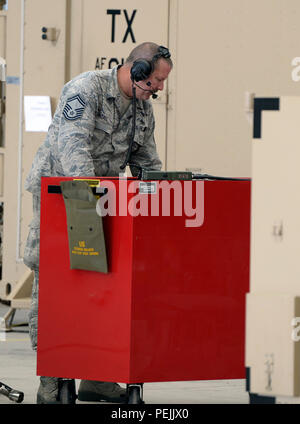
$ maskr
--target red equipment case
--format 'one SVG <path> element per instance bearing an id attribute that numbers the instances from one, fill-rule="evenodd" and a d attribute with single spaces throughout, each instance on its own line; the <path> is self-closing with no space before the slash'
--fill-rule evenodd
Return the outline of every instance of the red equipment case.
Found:
<path id="1" fill-rule="evenodd" d="M 198 227 L 186 227 L 186 215 L 178 216 L 174 212 L 175 195 L 171 197 L 171 216 L 149 216 L 103 216 L 109 270 L 108 274 L 98 272 L 70 269 L 66 214 L 62 194 L 48 193 L 48 186 L 59 186 L 60 181 L 74 179 L 59 177 L 46 177 L 42 179 L 41 202 L 39 314 L 37 364 L 37 375 L 130 383 L 245 378 L 244 358 L 245 344 L 245 295 L 249 290 L 250 214 L 250 181 L 192 181 L 193 193 L 204 188 L 204 223 Z M 121 179 L 116 178 L 99 178 L 102 186 L 111 184 L 115 185 L 117 205 Z M 127 203 L 131 201 L 135 193 L 129 193 Z M 134 179 L 127 179 L 124 184 L 130 185 Z M 184 181 L 180 181 L 184 191 Z M 150 200 L 151 194 L 146 194 Z"/>

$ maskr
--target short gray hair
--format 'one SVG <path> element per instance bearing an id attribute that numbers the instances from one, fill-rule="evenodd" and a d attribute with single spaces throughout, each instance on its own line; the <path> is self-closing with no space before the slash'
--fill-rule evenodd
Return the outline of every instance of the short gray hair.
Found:
<path id="1" fill-rule="evenodd" d="M 131 64 L 135 61 L 141 59 L 145 59 L 151 62 L 154 56 L 158 53 L 159 45 L 155 43 L 151 42 L 145 42 L 135 47 L 130 53 L 125 62 L 126 63 Z M 171 66 L 169 67 L 173 67 L 173 63 L 171 59 L 171 58 L 160 57 L 163 59 Z"/>

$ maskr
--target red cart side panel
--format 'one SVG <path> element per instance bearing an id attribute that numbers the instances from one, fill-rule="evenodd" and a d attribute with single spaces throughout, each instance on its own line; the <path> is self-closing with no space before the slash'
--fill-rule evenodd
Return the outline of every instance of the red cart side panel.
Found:
<path id="1" fill-rule="evenodd" d="M 69 256 L 65 209 L 62 194 L 48 194 L 48 185 L 59 185 L 60 181 L 72 178 L 42 178 L 41 205 L 40 283 L 39 294 L 39 309 L 37 375 L 108 381 L 128 381 L 129 375 L 131 307 L 132 243 L 132 216 L 103 218 L 108 252 L 109 274 L 87 271 L 69 269 Z"/>
<path id="2" fill-rule="evenodd" d="M 250 181 L 206 181 L 204 189 L 204 224 L 197 228 L 189 228 L 185 226 L 186 216 L 161 217 L 135 217 L 134 222 L 134 242 L 132 340 L 130 378 L 132 382 L 222 379 L 245 378 L 244 354 L 245 338 L 245 295 L 249 290 L 250 210 Z"/>

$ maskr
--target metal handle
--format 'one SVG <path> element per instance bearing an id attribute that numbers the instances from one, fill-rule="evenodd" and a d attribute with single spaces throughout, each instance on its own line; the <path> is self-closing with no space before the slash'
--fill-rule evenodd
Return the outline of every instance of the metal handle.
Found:
<path id="1" fill-rule="evenodd" d="M 0 382 L 0 394 L 1 394 L 7 397 L 11 400 L 17 403 L 21 403 L 23 401 L 24 397 L 24 393 L 13 389 L 10 387 Z"/>

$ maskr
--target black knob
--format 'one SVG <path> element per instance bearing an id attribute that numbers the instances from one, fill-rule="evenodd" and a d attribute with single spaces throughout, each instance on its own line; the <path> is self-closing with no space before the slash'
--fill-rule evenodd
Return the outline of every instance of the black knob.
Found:
<path id="1" fill-rule="evenodd" d="M 48 39 L 47 38 L 47 35 L 46 34 L 42 34 L 42 37 L 40 37 L 44 40 Z"/>
<path id="2" fill-rule="evenodd" d="M 46 27 L 42 27 L 42 32 L 45 33 L 46 33 L 48 29 Z"/>

